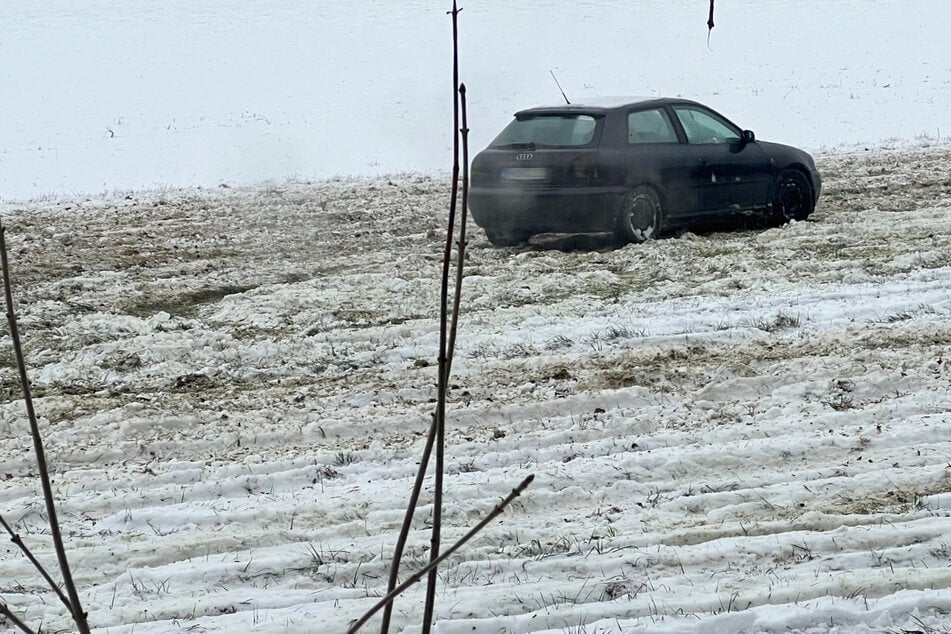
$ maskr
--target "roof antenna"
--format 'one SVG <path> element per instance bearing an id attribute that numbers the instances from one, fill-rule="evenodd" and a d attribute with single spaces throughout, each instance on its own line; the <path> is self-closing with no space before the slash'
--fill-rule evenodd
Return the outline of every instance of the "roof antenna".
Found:
<path id="1" fill-rule="evenodd" d="M 557 86 L 566 102 L 566 104 L 571 105 L 571 103 L 565 93 L 557 79 L 553 71 L 550 68 L 550 73 L 554 80 Z"/>

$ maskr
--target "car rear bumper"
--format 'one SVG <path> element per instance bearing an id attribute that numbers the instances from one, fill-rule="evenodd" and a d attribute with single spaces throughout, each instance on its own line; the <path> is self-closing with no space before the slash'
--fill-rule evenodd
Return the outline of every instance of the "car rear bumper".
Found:
<path id="1" fill-rule="evenodd" d="M 620 187 L 570 187 L 537 189 L 486 187 L 471 187 L 468 195 L 469 207 L 473 220 L 481 227 L 490 231 L 503 232 L 546 233 L 597 232 L 614 230 L 619 205 L 627 189 Z"/>

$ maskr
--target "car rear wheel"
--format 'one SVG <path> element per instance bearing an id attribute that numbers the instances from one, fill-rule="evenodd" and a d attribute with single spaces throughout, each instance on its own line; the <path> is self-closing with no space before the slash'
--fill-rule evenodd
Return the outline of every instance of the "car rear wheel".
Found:
<path id="1" fill-rule="evenodd" d="M 517 246 L 527 241 L 529 234 L 522 232 L 502 232 L 485 230 L 486 235 L 490 243 L 495 246 L 504 247 Z"/>
<path id="2" fill-rule="evenodd" d="M 618 219 L 615 233 L 620 241 L 626 242 L 640 243 L 657 237 L 661 231 L 663 222 L 663 208 L 660 198 L 656 192 L 649 187 L 643 186 L 635 189 L 624 198 Z"/>
<path id="3" fill-rule="evenodd" d="M 777 220 L 784 223 L 793 220 L 799 221 L 804 220 L 814 211 L 814 199 L 811 185 L 805 175 L 797 170 L 790 169 L 782 172 L 779 176 L 773 198 L 773 211 Z"/>

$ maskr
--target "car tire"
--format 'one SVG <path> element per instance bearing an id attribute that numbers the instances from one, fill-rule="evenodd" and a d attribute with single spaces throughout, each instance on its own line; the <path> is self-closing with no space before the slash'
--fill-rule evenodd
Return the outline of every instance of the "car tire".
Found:
<path id="1" fill-rule="evenodd" d="M 773 215 L 778 222 L 782 223 L 805 220 L 814 210 L 814 199 L 812 187 L 808 179 L 801 171 L 792 169 L 782 171 L 778 177 L 772 203 Z"/>
<path id="2" fill-rule="evenodd" d="M 492 245 L 499 247 L 506 247 L 517 246 L 526 242 L 529 235 L 522 232 L 500 232 L 485 230 L 486 237 Z"/>
<path id="3" fill-rule="evenodd" d="M 660 197 L 654 189 L 646 186 L 641 186 L 632 191 L 624 197 L 617 221 L 615 232 L 619 240 L 626 243 L 640 243 L 657 237 L 661 232 L 663 226 L 664 216 L 663 206 Z"/>

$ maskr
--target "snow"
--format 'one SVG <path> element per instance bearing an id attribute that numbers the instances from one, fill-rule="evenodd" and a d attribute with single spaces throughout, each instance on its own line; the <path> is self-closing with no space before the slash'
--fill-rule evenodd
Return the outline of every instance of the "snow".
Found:
<path id="1" fill-rule="evenodd" d="M 710 50 L 697 2 L 535 2 L 465 4 L 463 70 L 472 103 L 473 146 L 485 145 L 516 109 L 558 99 L 548 71 L 552 66 L 569 95 L 680 94 L 710 103 L 762 137 L 815 149 L 825 191 L 811 222 L 727 227 L 617 248 L 603 241 L 540 239 L 531 247 L 497 250 L 472 228 L 449 412 L 444 543 L 458 539 L 530 473 L 536 480 L 508 510 L 441 568 L 435 631 L 441 634 L 629 634 L 635 632 L 937 632 L 951 630 L 951 236 L 948 117 L 951 84 L 945 2 L 834 2 L 720 2 Z M 450 138 L 434 121 L 448 121 L 445 10 L 428 3 L 166 3 L 160 8 L 96 1 L 78 5 L 51 0 L 10 5 L 0 52 L 0 191 L 23 341 L 74 576 L 96 632 L 342 632 L 383 594 L 393 546 L 434 407 L 437 297 L 450 184 L 443 174 Z M 54 565 L 12 353 L 0 355 L 0 509 L 45 564 Z M 71 630 L 63 609 L 13 544 L 0 547 L 0 599 L 44 631 Z M 427 562 L 432 496 L 426 489 L 404 559 L 403 578 Z M 418 632 L 424 591 L 417 585 L 396 603 L 393 632 Z M 373 103 L 387 105 L 386 117 L 366 115 Z"/>
<path id="2" fill-rule="evenodd" d="M 827 189 L 813 222 L 696 233 L 619 248 L 560 250 L 547 243 L 524 249 L 492 249 L 478 230 L 472 236 L 450 410 L 445 540 L 457 539 L 529 473 L 537 474 L 530 489 L 444 568 L 439 589 L 437 632 L 863 632 L 945 628 L 950 624 L 949 524 L 951 229 L 946 147 L 820 156 Z M 448 183 L 440 178 L 405 176 L 386 180 L 340 180 L 246 189 L 179 190 L 22 204 L 6 215 L 23 336 L 75 574 L 97 632 L 244 631 L 341 632 L 381 595 L 392 548 L 433 405 L 437 293 Z M 7 400 L 0 410 L 0 510 L 45 560 L 51 560 L 13 367 L 8 356 L 0 375 Z M 69 628 L 62 611 L 11 544 L 3 552 L 3 598 L 34 623 Z M 423 564 L 428 550 L 427 492 L 408 546 L 404 575 Z M 418 628 L 423 592 L 418 586 L 397 603 L 395 632 Z"/>

